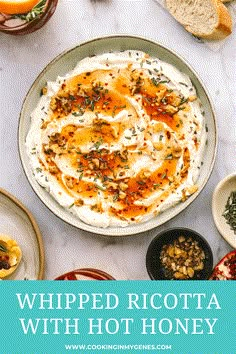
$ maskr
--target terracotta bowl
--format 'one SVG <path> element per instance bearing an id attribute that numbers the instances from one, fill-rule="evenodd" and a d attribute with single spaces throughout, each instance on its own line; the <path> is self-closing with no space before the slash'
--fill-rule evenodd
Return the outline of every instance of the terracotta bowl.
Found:
<path id="1" fill-rule="evenodd" d="M 97 269 L 91 268 L 84 268 L 80 269 L 77 269 L 64 274 L 56 278 L 55 280 L 115 280 L 112 276 L 105 272 Z"/>
<path id="2" fill-rule="evenodd" d="M 47 0 L 46 4 L 45 5 L 45 9 L 41 15 L 35 18 L 35 19 L 25 23 L 21 23 L 17 20 L 12 19 L 11 16 L 2 14 L 2 17 L 6 16 L 6 20 L 4 22 L 0 21 L 0 31 L 13 35 L 21 35 L 28 34 L 34 32 L 42 27 L 51 17 L 54 13 L 56 9 L 58 1 L 59 0 Z"/>

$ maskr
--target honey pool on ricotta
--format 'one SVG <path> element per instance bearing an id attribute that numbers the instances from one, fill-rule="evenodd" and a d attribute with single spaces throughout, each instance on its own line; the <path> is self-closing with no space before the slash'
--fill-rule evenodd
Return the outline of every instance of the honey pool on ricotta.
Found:
<path id="1" fill-rule="evenodd" d="M 27 149 L 34 175 L 39 184 L 45 188 L 57 202 L 84 222 L 97 227 L 122 226 L 146 221 L 179 202 L 183 202 L 198 189 L 197 181 L 205 145 L 206 133 L 204 118 L 200 102 L 189 78 L 171 65 L 140 51 L 126 51 L 103 54 L 86 58 L 80 61 L 73 71 L 53 82 L 48 82 L 46 87 L 42 90 L 42 96 L 31 118 L 31 125 L 26 141 Z"/>

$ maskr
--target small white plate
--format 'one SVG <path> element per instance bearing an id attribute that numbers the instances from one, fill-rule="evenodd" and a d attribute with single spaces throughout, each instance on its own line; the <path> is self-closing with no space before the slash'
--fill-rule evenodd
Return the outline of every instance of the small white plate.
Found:
<path id="1" fill-rule="evenodd" d="M 212 201 L 212 210 L 214 221 L 218 230 L 225 240 L 234 248 L 236 248 L 236 235 L 232 229 L 231 231 L 230 225 L 226 221 L 225 217 L 223 215 L 227 201 L 232 191 L 236 191 L 236 172 L 224 178 L 221 182 L 219 182 L 214 191 Z"/>
<path id="2" fill-rule="evenodd" d="M 42 237 L 36 222 L 30 212 L 13 196 L 4 190 L 0 188 L 0 218 L 1 222 L 0 227 L 0 234 L 5 234 L 16 240 L 22 251 L 22 258 L 17 270 L 8 277 L 3 279 L 14 280 L 35 280 L 43 278 L 44 268 L 44 254 Z"/>

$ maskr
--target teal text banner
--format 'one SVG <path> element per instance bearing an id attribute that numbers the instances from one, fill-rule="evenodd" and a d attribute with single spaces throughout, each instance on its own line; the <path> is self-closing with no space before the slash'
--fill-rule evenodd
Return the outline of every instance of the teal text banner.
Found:
<path id="1" fill-rule="evenodd" d="M 144 354 L 148 353 L 189 354 L 236 354 L 236 283 L 232 281 L 105 281 L 2 281 L 0 285 L 1 299 L 1 329 L 0 354 L 49 354 L 78 353 L 82 354 L 111 353 Z"/>

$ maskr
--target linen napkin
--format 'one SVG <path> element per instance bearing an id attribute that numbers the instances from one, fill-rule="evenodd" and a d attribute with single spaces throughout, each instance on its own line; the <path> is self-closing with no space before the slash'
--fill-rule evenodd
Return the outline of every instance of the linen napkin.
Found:
<path id="1" fill-rule="evenodd" d="M 197 42 L 206 44 L 211 50 L 216 51 L 220 50 L 221 48 L 224 44 L 227 39 L 228 38 L 221 40 L 208 40 L 196 37 L 192 35 L 193 37 Z M 236 21 L 236 1 L 234 0 L 232 2 L 228 3 L 224 3 L 228 9 L 232 17 L 233 25 L 234 28 Z M 161 6 L 164 8 L 166 8 L 165 1 L 166 0 L 153 0 L 156 2 Z M 173 19 L 174 21 L 174 18 L 170 15 Z M 189 35 L 191 35 L 190 32 Z"/>

